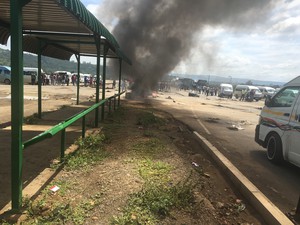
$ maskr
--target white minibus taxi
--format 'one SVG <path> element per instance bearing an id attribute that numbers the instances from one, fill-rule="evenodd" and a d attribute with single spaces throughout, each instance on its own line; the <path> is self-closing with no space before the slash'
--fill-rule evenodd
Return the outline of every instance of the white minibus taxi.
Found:
<path id="1" fill-rule="evenodd" d="M 300 167 L 300 100 L 299 96 L 300 90 L 300 75 L 286 84 L 272 97 L 267 98 L 264 106 L 260 114 L 259 123 L 256 127 L 255 134 L 255 141 L 262 146 L 267 149 L 267 156 L 269 160 L 275 163 L 279 163 L 285 160 L 299 167 Z"/>
<path id="2" fill-rule="evenodd" d="M 224 83 L 220 84 L 219 98 L 220 97 L 225 97 L 232 98 L 233 94 L 233 86 L 230 84 L 225 84 Z"/>
<path id="3" fill-rule="evenodd" d="M 37 84 L 38 80 L 38 68 L 32 67 L 25 67 L 23 68 L 24 80 L 24 84 Z M 44 72 L 41 68 L 41 73 L 44 74 Z"/>

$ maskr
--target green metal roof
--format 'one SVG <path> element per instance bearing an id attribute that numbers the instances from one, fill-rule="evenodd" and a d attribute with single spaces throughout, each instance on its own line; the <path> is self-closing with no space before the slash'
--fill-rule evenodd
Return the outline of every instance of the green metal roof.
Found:
<path id="1" fill-rule="evenodd" d="M 57 0 L 57 1 L 74 15 L 83 23 L 94 32 L 106 38 L 115 48 L 119 48 L 119 46 L 113 35 L 108 31 L 102 23 L 98 21 L 96 17 L 86 9 L 84 5 L 78 0 Z"/>
<path id="2" fill-rule="evenodd" d="M 44 48 L 44 53 L 51 57 L 67 59 L 71 53 L 85 53 L 89 47 L 81 39 L 87 39 L 83 36 L 90 36 L 90 40 L 94 41 L 93 37 L 97 36 L 105 40 L 105 42 L 101 41 L 101 45 L 107 43 L 110 49 L 110 54 L 121 58 L 131 65 L 131 62 L 122 51 L 119 45 L 114 37 L 96 17 L 86 9 L 84 5 L 78 0 L 23 0 L 23 2 L 30 2 L 23 7 L 23 31 L 27 34 L 31 32 L 38 32 L 48 34 L 48 36 L 42 38 L 48 39 L 48 43 L 56 41 L 52 33 L 63 33 L 74 34 L 74 37 L 69 36 L 64 44 L 49 44 L 47 52 Z M 10 0 L 0 0 L 0 44 L 6 44 L 10 35 L 9 31 L 10 25 Z M 27 37 L 24 43 L 26 43 L 23 50 L 36 53 L 37 43 L 36 45 L 37 39 L 31 38 L 32 43 L 31 44 Z M 94 44 L 93 47 L 94 51 L 88 50 L 88 54 L 96 55 L 96 48 Z M 59 57 L 58 51 L 59 48 L 60 50 L 65 56 Z M 74 41 L 78 39 L 78 43 L 75 48 Z M 71 42 L 67 46 L 67 41 Z"/>

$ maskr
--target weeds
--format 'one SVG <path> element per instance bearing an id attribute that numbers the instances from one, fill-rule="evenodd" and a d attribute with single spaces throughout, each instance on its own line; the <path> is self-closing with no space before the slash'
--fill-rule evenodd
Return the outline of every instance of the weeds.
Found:
<path id="1" fill-rule="evenodd" d="M 158 125 L 163 125 L 165 124 L 165 120 L 154 115 L 153 112 L 142 112 L 138 117 L 137 125 L 140 125 L 144 127 L 148 127 Z"/>
<path id="2" fill-rule="evenodd" d="M 168 164 L 161 162 L 162 161 L 155 162 L 151 160 L 147 159 L 148 160 L 143 160 L 139 162 L 139 173 L 140 175 L 145 181 L 154 183 L 154 182 L 158 183 L 161 182 L 165 182 L 165 183 L 169 181 L 169 174 L 173 167 Z"/>
<path id="3" fill-rule="evenodd" d="M 79 202 L 63 201 L 46 202 L 43 198 L 35 203 L 35 204 L 30 200 L 26 202 L 25 206 L 27 210 L 28 217 L 29 217 L 27 221 L 22 224 L 63 224 L 67 223 L 76 224 L 84 224 L 85 220 L 90 216 L 90 212 L 97 206 L 100 204 L 100 194 L 95 195 L 90 197 Z"/>
<path id="4" fill-rule="evenodd" d="M 105 135 L 103 134 L 93 134 L 89 135 L 84 138 L 80 138 L 74 143 L 79 146 L 79 149 L 92 149 L 90 150 L 101 148 L 103 147 L 103 144 L 106 139 Z"/>
<path id="5" fill-rule="evenodd" d="M 104 150 L 104 143 L 106 139 L 104 135 L 102 134 L 93 134 L 88 136 L 83 139 L 81 138 L 75 142 L 79 147 L 77 151 L 72 154 L 67 155 L 65 159 L 66 164 L 65 166 L 66 170 L 82 170 L 90 168 L 97 163 L 101 161 L 102 161 L 110 155 Z"/>
<path id="6" fill-rule="evenodd" d="M 121 225 L 130 224 L 157 224 L 157 221 L 166 216 L 170 213 L 171 209 L 175 207 L 180 208 L 184 208 L 188 206 L 193 203 L 194 199 L 193 192 L 195 186 L 189 177 L 184 182 L 180 182 L 173 186 L 172 184 L 163 182 L 158 183 L 154 183 L 146 182 L 142 190 L 137 193 L 132 194 L 129 200 L 127 205 L 124 210 L 122 215 L 118 217 L 114 217 L 111 224 L 117 224 Z"/>
<path id="7" fill-rule="evenodd" d="M 136 141 L 132 146 L 131 148 L 134 153 L 138 155 L 142 155 L 146 157 L 151 156 L 153 156 L 164 152 L 167 150 L 166 146 L 162 143 L 160 139 L 154 137 L 152 138 L 148 138 Z"/>

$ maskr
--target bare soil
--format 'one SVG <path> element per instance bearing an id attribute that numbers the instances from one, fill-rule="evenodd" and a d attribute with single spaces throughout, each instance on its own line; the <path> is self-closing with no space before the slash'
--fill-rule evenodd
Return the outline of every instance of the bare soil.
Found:
<path id="1" fill-rule="evenodd" d="M 163 145 L 165 150 L 154 156 L 153 160 L 165 163 L 172 167 L 171 175 L 172 183 L 182 182 L 187 179 L 192 180 L 195 185 L 192 190 L 193 200 L 186 208 L 173 207 L 167 215 L 160 215 L 158 224 L 258 224 L 264 224 L 263 220 L 259 217 L 257 213 L 236 190 L 201 147 L 187 126 L 176 120 L 168 113 L 155 109 L 149 102 L 122 100 L 122 107 L 112 115 L 108 116 L 100 129 L 91 129 L 90 132 L 102 132 L 109 136 L 109 142 L 105 143 L 104 150 L 109 156 L 89 169 L 68 171 L 62 167 L 60 171 L 47 187 L 35 198 L 33 202 L 45 202 L 39 215 L 48 213 L 55 205 L 64 204 L 73 207 L 85 203 L 88 210 L 82 220 L 75 222 L 71 219 L 66 220 L 66 224 L 110 224 L 113 217 L 122 215 L 131 195 L 140 191 L 143 187 L 144 182 L 139 172 L 139 168 L 136 159 L 144 159 L 148 155 L 138 154 L 132 151 L 133 146 L 148 138 L 155 138 Z M 138 124 L 137 119 L 142 112 L 151 112 L 157 117 L 162 118 L 166 123 L 159 126 L 144 127 Z M 26 209 L 20 217 L 9 217 L 5 215 L 5 219 L 12 222 L 17 218 L 24 224 L 31 224 L 36 222 L 30 215 L 30 210 Z M 54 193 L 48 189 L 54 185 L 58 185 L 61 189 Z M 68 110 L 72 111 L 72 107 L 64 107 L 62 114 L 68 114 Z M 132 215 L 133 224 L 139 224 L 135 214 Z M 68 184 L 66 190 L 61 186 L 62 182 Z M 91 200 L 91 196 L 97 196 L 97 200 Z M 76 218 L 76 212 L 73 212 L 73 217 Z"/>

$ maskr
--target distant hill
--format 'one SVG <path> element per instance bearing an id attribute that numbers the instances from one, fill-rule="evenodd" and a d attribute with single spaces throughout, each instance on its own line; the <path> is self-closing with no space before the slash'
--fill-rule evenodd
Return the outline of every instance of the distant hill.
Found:
<path id="1" fill-rule="evenodd" d="M 265 81 L 249 79 L 239 78 L 229 77 L 225 77 L 210 75 L 200 75 L 182 74 L 171 74 L 169 75 L 175 76 L 189 78 L 195 80 L 195 81 L 200 80 L 206 80 L 211 84 L 229 83 L 236 84 L 244 84 L 251 81 L 253 85 L 262 86 L 281 86 L 285 84 L 285 82 L 269 81 Z"/>
<path id="2" fill-rule="evenodd" d="M 42 56 L 42 70 L 49 74 L 56 71 L 62 71 L 77 72 L 77 62 L 64 60 L 60 60 L 48 57 Z M 23 56 L 24 63 L 24 67 L 37 67 L 37 56 L 32 54 L 24 53 L 24 58 Z M 10 50 L 0 49 L 0 65 L 10 66 L 10 54 L 11 56 Z M 96 65 L 89 63 L 83 62 L 80 67 L 81 71 L 81 73 L 92 74 L 96 74 Z M 109 79 L 110 73 L 110 69 L 111 68 L 107 67 L 107 75 Z M 102 65 L 100 69 L 100 74 L 102 74 Z"/>
<path id="3" fill-rule="evenodd" d="M 269 81 L 265 81 L 248 79 L 229 77 L 225 77 L 210 75 L 203 75 L 181 74 L 170 74 L 170 76 L 174 76 L 184 78 L 188 78 L 192 79 L 196 81 L 201 80 L 207 80 L 211 84 L 229 83 L 236 84 L 243 84 L 250 81 L 255 85 L 274 86 L 282 86 L 285 82 Z M 60 60 L 48 57 L 42 56 L 42 68 L 45 72 L 49 74 L 56 71 L 62 71 L 77 72 L 77 62 L 72 61 Z M 37 56 L 32 54 L 24 53 L 24 67 L 37 67 Z M 10 66 L 10 50 L 0 49 L 0 65 Z M 82 62 L 81 65 L 81 73 L 96 74 L 96 65 L 90 63 Z M 109 80 L 112 76 L 111 68 L 108 65 L 106 75 Z M 100 69 L 102 75 L 102 65 Z"/>

